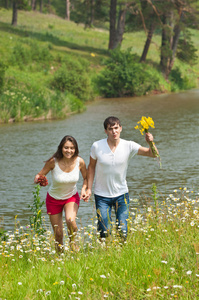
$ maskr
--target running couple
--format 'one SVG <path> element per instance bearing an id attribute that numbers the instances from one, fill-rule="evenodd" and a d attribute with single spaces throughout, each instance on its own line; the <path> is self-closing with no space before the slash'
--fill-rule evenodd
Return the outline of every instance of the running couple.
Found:
<path id="1" fill-rule="evenodd" d="M 76 217 L 80 200 L 88 201 L 91 196 L 93 183 L 95 178 L 94 193 L 98 222 L 98 229 L 101 238 L 106 237 L 111 233 L 111 211 L 112 207 L 115 209 L 117 224 L 120 229 L 123 236 L 126 237 L 127 233 L 127 221 L 129 214 L 129 197 L 126 177 L 129 160 L 137 154 L 143 156 L 154 157 L 151 148 L 143 147 L 135 142 L 125 140 L 120 138 L 122 128 L 120 120 L 116 117 L 111 116 L 105 119 L 104 124 L 104 128 L 107 138 L 94 142 L 91 148 L 90 155 L 90 160 L 87 171 L 84 160 L 79 155 L 78 145 L 75 139 L 70 136 L 65 136 L 60 143 L 57 150 L 53 156 L 47 160 L 43 168 L 35 177 L 34 182 L 38 184 L 40 175 L 47 175 L 51 170 L 52 180 L 52 184 L 47 192 L 46 203 L 47 210 L 54 232 L 57 245 L 63 245 L 63 230 L 62 213 L 64 209 L 66 222 L 72 248 L 76 247 L 73 236 L 77 232 Z M 80 196 L 79 196 L 76 185 L 79 178 L 79 169 L 83 178 L 83 184 Z M 148 144 L 153 141 L 153 137 L 151 133 L 146 133 L 145 138 Z"/>

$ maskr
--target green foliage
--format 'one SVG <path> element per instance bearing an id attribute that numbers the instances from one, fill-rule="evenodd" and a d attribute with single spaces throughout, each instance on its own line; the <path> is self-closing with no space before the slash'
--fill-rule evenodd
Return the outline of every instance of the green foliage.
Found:
<path id="1" fill-rule="evenodd" d="M 135 54 L 131 54 L 131 52 L 129 49 L 123 52 L 118 49 L 110 52 L 110 58 L 105 61 L 105 68 L 101 72 L 97 80 L 97 83 L 99 86 L 100 91 L 104 96 L 109 97 L 135 96 L 145 95 L 148 92 L 154 89 L 158 88 L 159 83 L 158 78 L 155 74 L 152 79 L 151 74 L 151 69 L 145 65 L 137 62 L 137 58 Z"/>
<path id="2" fill-rule="evenodd" d="M 50 67 L 50 62 L 51 62 L 53 58 L 49 50 L 50 46 L 39 46 L 38 43 L 34 42 L 30 40 L 27 46 L 25 46 L 21 43 L 17 43 L 14 47 L 10 58 L 10 64 L 18 65 L 21 70 L 23 70 L 25 66 L 26 65 L 30 64 L 33 62 L 37 62 L 40 67 L 39 66 L 40 69 L 45 67 L 45 68 L 49 69 Z"/>
<path id="3" fill-rule="evenodd" d="M 34 229 L 34 232 L 38 234 L 42 234 L 46 231 L 43 226 L 42 217 L 42 212 L 41 210 L 44 203 L 44 201 L 41 202 L 39 193 L 41 188 L 40 185 L 36 185 L 35 187 L 35 191 L 33 191 L 33 194 L 34 198 L 32 206 L 31 205 L 29 206 L 33 214 L 30 218 L 30 227 Z"/>
<path id="4" fill-rule="evenodd" d="M 21 0 L 17 2 L 17 5 L 19 6 L 17 6 L 19 10 L 24 10 L 28 11 L 31 10 L 30 1 L 26 0 Z M 7 9 L 12 8 L 13 1 L 10 1 L 0 0 L 0 8 L 4 7 L 5 8 Z"/>
<path id="5" fill-rule="evenodd" d="M 16 85 L 16 81 L 10 80 L 6 90 L 4 90 L 0 96 L 0 117 L 1 121 L 6 122 L 12 118 L 16 121 L 20 121 L 27 118 L 47 117 L 47 113 L 49 118 L 64 118 L 68 112 L 79 112 L 85 109 L 83 102 L 76 97 L 72 94 L 66 92 L 54 91 L 48 92 L 50 91 L 41 90 L 28 86 Z"/>
<path id="6" fill-rule="evenodd" d="M 18 8 L 19 10 L 23 10 L 30 11 L 31 10 L 31 6 L 29 1 L 27 0 L 22 0 L 18 1 Z"/>
<path id="7" fill-rule="evenodd" d="M 0 62 L 0 92 L 1 94 L 4 85 L 5 77 L 5 72 L 7 67 L 1 60 Z"/>
<path id="8" fill-rule="evenodd" d="M 6 111 L 7 113 L 7 118 L 14 118 L 17 120 L 21 120 L 26 116 L 38 117 L 45 112 L 48 108 L 48 107 L 45 94 L 43 92 L 30 88 L 32 87 L 26 88 L 21 86 L 17 87 L 15 86 L 11 87 L 11 86 L 6 90 L 4 91 L 0 97 L 0 118 L 2 119 L 2 112 L 6 117 Z M 4 118 L 3 120 L 6 121 Z M 10 85 L 12 81 L 11 80 Z"/>
<path id="9" fill-rule="evenodd" d="M 90 79 L 87 72 L 87 68 L 84 67 L 80 61 L 77 61 L 70 59 L 63 64 L 61 66 L 54 74 L 54 76 L 51 85 L 54 88 L 59 90 L 63 92 L 66 91 L 73 94 L 81 100 L 85 101 L 92 98 L 92 91 Z"/>
<path id="10" fill-rule="evenodd" d="M 69 100 L 70 110 L 73 112 L 80 112 L 84 110 L 85 108 L 85 107 L 81 100 L 80 100 L 74 95 L 72 94 L 67 95 L 69 96 Z"/>
<path id="11" fill-rule="evenodd" d="M 197 63 L 198 58 L 197 51 L 198 51 L 196 47 L 194 45 L 190 38 L 191 37 L 187 37 L 187 39 L 180 39 L 178 44 L 177 55 L 178 59 L 188 64 L 193 65 Z"/>
<path id="12" fill-rule="evenodd" d="M 50 100 L 49 108 L 51 109 L 52 117 L 55 118 L 63 118 L 66 116 L 67 112 L 80 112 L 84 110 L 86 108 L 85 107 L 82 101 L 80 100 L 75 96 L 74 95 L 67 92 L 63 92 L 63 93 L 57 90 L 56 92 L 51 95 Z"/>
<path id="13" fill-rule="evenodd" d="M 1 223 L 3 220 L 2 216 L 0 219 L 0 241 L 4 241 L 8 240 L 8 236 L 9 236 L 6 230 L 5 231 L 3 226 L 1 226 Z"/>
<path id="14" fill-rule="evenodd" d="M 170 83 L 165 80 L 157 67 L 159 60 L 159 46 L 161 42 L 161 36 L 155 33 L 147 57 L 147 61 L 153 68 L 143 64 L 138 64 L 138 59 L 136 55 L 131 62 L 126 62 L 124 67 L 122 61 L 116 62 L 112 69 L 105 66 L 101 63 L 108 55 L 108 31 L 103 29 L 97 30 L 84 30 L 84 25 L 66 21 L 51 15 L 39 14 L 35 15 L 35 12 L 18 11 L 18 18 L 21 24 L 16 27 L 11 26 L 12 10 L 1 9 L 0 20 L 1 24 L 0 33 L 0 57 L 3 57 L 3 64 L 7 65 L 6 73 L 0 66 L 0 122 L 6 122 L 12 117 L 16 121 L 37 117 L 48 118 L 62 118 L 72 111 L 85 109 L 80 99 L 92 99 L 93 95 L 104 95 L 110 97 L 120 95 L 141 95 L 153 89 L 157 82 L 161 84 L 155 89 L 165 92 L 170 91 Z M 135 31 L 131 33 L 125 33 L 122 45 L 123 50 L 127 49 L 134 44 L 133 52 L 140 56 L 146 37 L 143 31 Z M 67 90 L 57 92 L 51 84 L 56 73 L 62 65 L 66 65 L 70 71 Z M 94 6 L 99 9 L 95 16 L 94 25 L 101 26 L 100 21 L 104 20 L 103 28 L 105 24 L 110 1 L 96 0 Z M 194 68 L 176 60 L 174 64 L 179 66 L 180 71 L 187 76 L 192 84 L 197 84 L 197 70 L 199 65 L 198 61 Z M 190 29 L 194 46 L 198 49 L 198 32 Z M 73 60 L 83 67 L 71 72 L 74 67 Z M 172 91 L 179 91 L 179 86 L 172 81 Z M 84 1 L 73 1 L 75 11 L 77 4 L 81 6 Z M 104 67 L 106 71 L 102 77 L 97 75 Z M 104 90 L 99 81 L 99 76 L 105 84 Z M 50 7 L 44 3 L 44 8 L 47 13 Z M 65 3 L 60 4 L 63 14 Z M 152 83 L 148 82 L 150 78 L 156 79 Z M 81 73 L 86 80 L 79 78 Z M 51 4 L 56 7 L 57 0 Z M 117 79 L 123 83 L 119 86 Z M 3 7 L 6 3 L 0 0 Z M 120 88 L 114 89 L 117 83 Z M 77 86 L 75 82 L 73 77 L 78 81 Z M 71 19 L 74 12 L 71 10 Z M 92 79 L 98 77 L 97 81 Z"/>
<path id="15" fill-rule="evenodd" d="M 20 226 L 15 228 L 14 232 L 7 232 L 7 241 L 0 241 L 0 283 L 0 294 L 2 299 L 70 299 L 95 300 L 102 299 L 121 300 L 134 299 L 138 300 L 145 299 L 163 299 L 194 300 L 198 299 L 198 276 L 197 259 L 199 251 L 198 230 L 199 223 L 198 214 L 198 198 L 197 191 L 193 193 L 185 188 L 173 191 L 168 197 L 162 196 L 158 201 L 158 210 L 154 211 L 153 199 L 145 195 L 139 197 L 139 202 L 144 204 L 143 209 L 134 209 L 128 218 L 129 230 L 127 240 L 122 244 L 115 227 L 109 239 L 99 241 L 94 217 L 86 226 L 81 226 L 76 236 L 80 251 L 76 253 L 69 248 L 67 233 L 64 229 L 64 253 L 55 253 L 54 237 L 51 231 L 47 231 L 42 235 L 34 233 L 34 229 Z"/>
<path id="16" fill-rule="evenodd" d="M 193 81 L 189 80 L 188 76 L 186 75 L 183 77 L 181 72 L 179 68 L 177 67 L 173 69 L 172 70 L 169 75 L 169 79 L 171 82 L 171 91 L 174 92 L 182 90 L 188 90 L 196 87 Z"/>
<path id="17" fill-rule="evenodd" d="M 15 45 L 13 49 L 12 55 L 10 59 L 10 64 L 18 65 L 22 70 L 24 67 L 24 65 L 28 64 L 29 60 L 30 62 L 31 57 L 29 52 L 28 49 L 27 49 L 22 46 L 23 45 L 19 43 Z"/>

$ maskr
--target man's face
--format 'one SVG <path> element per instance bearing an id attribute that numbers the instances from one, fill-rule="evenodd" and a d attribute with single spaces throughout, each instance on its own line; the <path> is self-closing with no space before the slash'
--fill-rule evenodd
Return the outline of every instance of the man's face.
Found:
<path id="1" fill-rule="evenodd" d="M 122 126 L 120 126 L 120 125 L 116 123 L 117 124 L 112 125 L 114 126 L 108 125 L 106 130 L 105 131 L 106 135 L 107 133 L 108 138 L 112 140 L 116 140 L 120 138 L 120 134 L 122 130 Z"/>

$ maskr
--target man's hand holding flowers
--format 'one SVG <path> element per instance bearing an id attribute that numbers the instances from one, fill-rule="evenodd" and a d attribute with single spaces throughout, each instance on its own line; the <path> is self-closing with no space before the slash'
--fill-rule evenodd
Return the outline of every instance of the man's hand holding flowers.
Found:
<path id="1" fill-rule="evenodd" d="M 161 161 L 159 153 L 156 147 L 154 142 L 153 135 L 148 131 L 149 129 L 149 127 L 154 128 L 155 128 L 154 123 L 154 122 L 151 117 L 145 118 L 147 117 L 142 116 L 141 120 L 136 123 L 138 124 L 135 128 L 135 129 L 139 129 L 140 133 L 143 135 L 145 131 L 145 138 L 150 147 L 150 149 L 154 157 L 156 157 L 159 163 L 161 169 Z"/>

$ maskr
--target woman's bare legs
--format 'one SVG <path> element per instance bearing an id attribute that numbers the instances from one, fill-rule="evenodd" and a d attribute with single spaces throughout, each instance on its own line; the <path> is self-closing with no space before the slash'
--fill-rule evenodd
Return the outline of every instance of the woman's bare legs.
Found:
<path id="1" fill-rule="evenodd" d="M 76 218 L 78 210 L 78 205 L 74 202 L 70 202 L 66 204 L 65 203 L 64 209 L 65 213 L 65 217 L 68 230 L 69 237 L 70 241 L 71 247 L 73 250 L 77 250 L 77 246 L 75 244 L 75 235 L 78 230 L 76 223 Z"/>
<path id="2" fill-rule="evenodd" d="M 55 247 L 59 252 L 62 248 L 63 244 L 63 228 L 62 211 L 61 213 L 53 215 L 49 215 L 51 224 L 52 225 L 55 237 Z"/>

